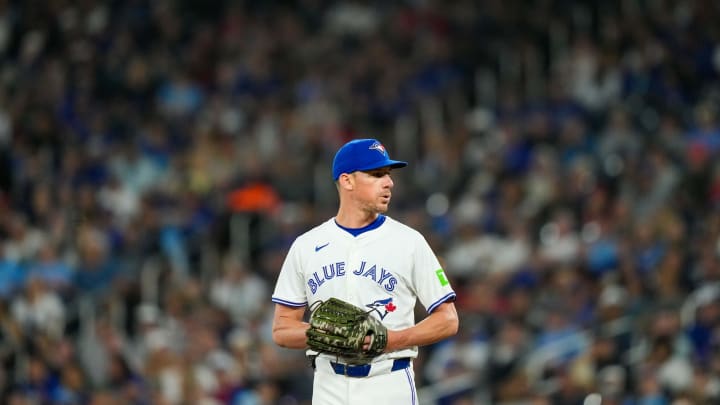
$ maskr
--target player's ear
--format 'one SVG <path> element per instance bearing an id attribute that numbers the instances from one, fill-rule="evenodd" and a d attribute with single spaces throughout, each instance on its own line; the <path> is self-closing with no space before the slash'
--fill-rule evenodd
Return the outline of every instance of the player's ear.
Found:
<path id="1" fill-rule="evenodd" d="M 339 176 L 338 181 L 339 187 L 340 187 L 348 191 L 353 189 L 354 187 L 354 178 L 352 175 L 347 173 L 344 173 Z"/>

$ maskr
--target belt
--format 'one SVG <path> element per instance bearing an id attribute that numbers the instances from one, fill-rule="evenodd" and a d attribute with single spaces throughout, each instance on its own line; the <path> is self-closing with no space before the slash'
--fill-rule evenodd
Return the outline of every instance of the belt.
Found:
<path id="1" fill-rule="evenodd" d="M 345 364 L 333 362 L 329 362 L 336 374 L 345 376 L 358 378 L 361 377 L 367 377 L 370 373 L 372 367 L 372 363 L 368 364 L 359 364 L 355 365 L 351 364 Z M 411 359 L 409 358 L 399 358 L 394 360 L 390 372 L 406 369 L 410 365 Z"/>

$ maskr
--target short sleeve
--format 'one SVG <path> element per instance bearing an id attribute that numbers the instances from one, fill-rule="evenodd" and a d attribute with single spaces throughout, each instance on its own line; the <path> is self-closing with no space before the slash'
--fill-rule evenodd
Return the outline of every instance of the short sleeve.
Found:
<path id="1" fill-rule="evenodd" d="M 414 273 L 416 290 L 418 298 L 429 314 L 432 312 L 442 303 L 448 301 L 452 301 L 456 298 L 456 294 L 453 289 L 447 277 L 436 256 L 423 236 L 418 233 L 415 245 L 414 260 Z"/>
<path id="2" fill-rule="evenodd" d="M 293 307 L 301 307 L 307 305 L 307 300 L 302 269 L 302 262 L 297 245 L 297 239 L 291 246 L 282 266 L 280 271 L 272 297 L 273 302 Z"/>

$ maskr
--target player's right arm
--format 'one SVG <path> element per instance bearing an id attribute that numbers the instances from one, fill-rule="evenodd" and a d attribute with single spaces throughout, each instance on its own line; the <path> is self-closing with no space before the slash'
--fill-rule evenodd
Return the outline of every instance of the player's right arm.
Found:
<path id="1" fill-rule="evenodd" d="M 302 349 L 307 348 L 305 331 L 309 328 L 309 324 L 303 321 L 307 305 L 306 299 L 305 282 L 302 272 L 303 264 L 302 253 L 308 250 L 298 245 L 303 244 L 296 240 L 291 246 L 280 271 L 272 299 L 275 305 L 272 329 L 272 339 L 278 346 L 294 349 Z"/>
<path id="2" fill-rule="evenodd" d="M 309 328 L 309 323 L 302 321 L 306 308 L 305 306 L 299 307 L 292 307 L 280 304 L 275 304 L 275 309 L 272 330 L 272 337 L 274 342 L 279 346 L 294 349 L 303 349 L 307 348 L 305 331 Z"/>

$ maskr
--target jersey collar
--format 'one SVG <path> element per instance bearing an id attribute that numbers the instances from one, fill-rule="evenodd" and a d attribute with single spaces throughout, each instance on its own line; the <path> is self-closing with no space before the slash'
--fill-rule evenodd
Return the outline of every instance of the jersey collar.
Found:
<path id="1" fill-rule="evenodd" d="M 340 228 L 344 230 L 352 235 L 356 237 L 366 232 L 379 228 L 386 220 L 386 216 L 380 214 L 373 222 L 361 228 L 348 228 L 338 224 L 336 220 L 334 220 L 335 224 Z"/>

